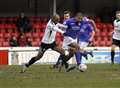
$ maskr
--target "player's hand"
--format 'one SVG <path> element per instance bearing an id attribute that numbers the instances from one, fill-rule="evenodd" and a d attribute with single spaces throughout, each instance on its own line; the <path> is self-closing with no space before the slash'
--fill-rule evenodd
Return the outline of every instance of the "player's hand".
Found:
<path id="1" fill-rule="evenodd" d="M 90 37 L 89 42 L 92 42 L 93 38 L 91 38 Z"/>
<path id="2" fill-rule="evenodd" d="M 96 32 L 100 32 L 100 29 L 96 28 L 95 31 Z"/>
<path id="3" fill-rule="evenodd" d="M 113 35 L 114 34 L 113 30 L 111 33 L 110 31 L 110 35 Z"/>

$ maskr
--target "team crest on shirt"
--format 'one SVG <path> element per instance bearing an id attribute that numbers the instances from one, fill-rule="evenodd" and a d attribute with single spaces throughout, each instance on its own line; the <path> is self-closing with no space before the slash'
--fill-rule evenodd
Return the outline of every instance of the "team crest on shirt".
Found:
<path id="1" fill-rule="evenodd" d="M 71 23 L 69 24 L 74 25 L 76 23 Z"/>
<path id="2" fill-rule="evenodd" d="M 78 26 L 72 26 L 72 30 L 79 30 L 81 28 Z"/>

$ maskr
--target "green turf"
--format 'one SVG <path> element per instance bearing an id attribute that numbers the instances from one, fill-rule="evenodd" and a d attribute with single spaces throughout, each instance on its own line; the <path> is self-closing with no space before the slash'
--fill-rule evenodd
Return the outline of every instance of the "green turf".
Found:
<path id="1" fill-rule="evenodd" d="M 27 72 L 20 74 L 22 73 L 19 73 L 21 68 L 19 67 L 21 66 L 0 66 L 0 88 L 120 88 L 120 66 L 119 64 L 115 65 L 105 64 L 101 64 L 97 65 L 93 64 L 94 65 L 88 65 L 88 70 L 85 72 L 80 72 L 76 70 L 73 71 L 69 73 L 65 73 L 62 69 L 62 72 L 57 72 L 57 70 L 52 70 L 48 67 L 50 66 L 42 65 L 35 65 L 30 67 L 27 71 Z"/>

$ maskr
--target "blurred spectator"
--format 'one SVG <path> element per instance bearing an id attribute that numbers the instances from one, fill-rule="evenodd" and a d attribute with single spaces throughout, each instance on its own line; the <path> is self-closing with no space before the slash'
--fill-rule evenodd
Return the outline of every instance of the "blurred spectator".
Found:
<path id="1" fill-rule="evenodd" d="M 27 38 L 26 45 L 27 46 L 32 46 L 32 38 Z"/>
<path id="2" fill-rule="evenodd" d="M 18 42 L 16 37 L 14 36 L 12 36 L 9 42 L 11 47 L 15 47 L 18 46 Z"/>
<path id="3" fill-rule="evenodd" d="M 24 34 L 22 32 L 18 38 L 19 47 L 20 46 L 26 46 L 26 38 Z"/>
<path id="4" fill-rule="evenodd" d="M 22 33 L 26 32 L 30 32 L 32 28 L 29 20 L 24 14 L 25 13 L 20 13 L 20 15 L 16 22 L 16 26 L 18 27 L 18 31 Z"/>

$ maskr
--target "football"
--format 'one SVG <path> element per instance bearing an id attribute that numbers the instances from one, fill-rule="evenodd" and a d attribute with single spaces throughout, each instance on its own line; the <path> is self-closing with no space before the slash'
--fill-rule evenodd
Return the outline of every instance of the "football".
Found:
<path id="1" fill-rule="evenodd" d="M 79 69 L 81 72 L 85 72 L 87 69 L 87 65 L 85 64 L 81 64 L 79 65 Z"/>

